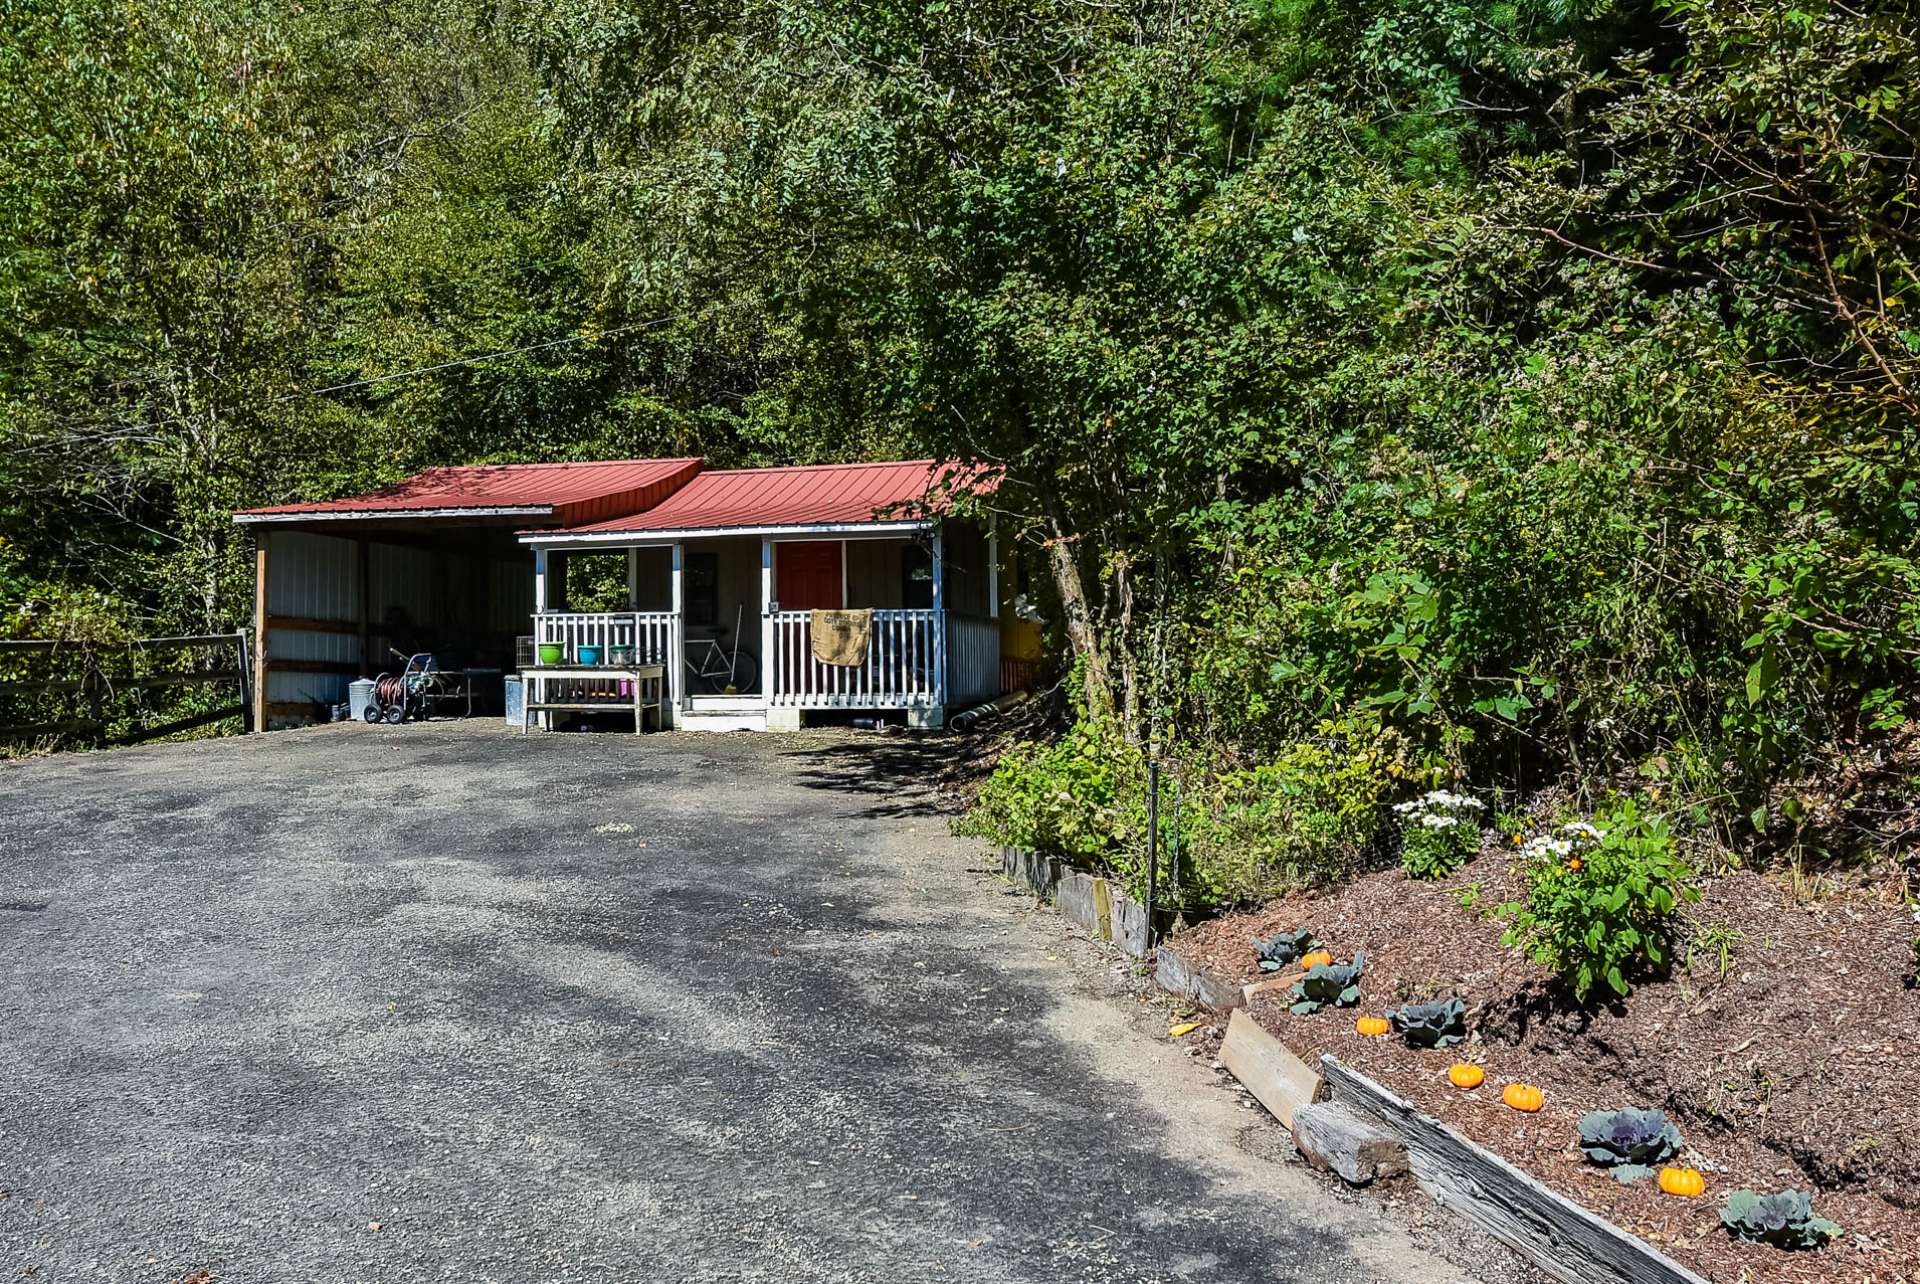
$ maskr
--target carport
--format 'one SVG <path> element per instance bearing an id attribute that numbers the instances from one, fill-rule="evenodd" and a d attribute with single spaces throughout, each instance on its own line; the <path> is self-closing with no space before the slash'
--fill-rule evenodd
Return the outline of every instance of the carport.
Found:
<path id="1" fill-rule="evenodd" d="M 535 607 L 533 554 L 515 538 L 518 531 L 591 522 L 644 508 L 683 484 L 700 466 L 695 458 L 594 463 L 510 465 L 433 469 L 381 490 L 347 499 L 256 508 L 234 515 L 255 537 L 254 726 L 263 729 L 314 721 L 326 705 L 344 702 L 350 680 L 400 666 L 391 652 L 432 651 L 447 668 L 514 669 L 514 638 L 526 633 Z M 548 567 L 548 593 L 555 601 L 565 601 L 565 560 Z"/>

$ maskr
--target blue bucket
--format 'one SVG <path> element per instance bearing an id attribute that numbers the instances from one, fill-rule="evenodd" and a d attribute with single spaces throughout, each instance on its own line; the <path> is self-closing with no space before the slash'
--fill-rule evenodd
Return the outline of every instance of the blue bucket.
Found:
<path id="1" fill-rule="evenodd" d="M 582 645 L 576 648 L 576 658 L 578 663 L 585 665 L 597 665 L 602 662 L 603 652 L 603 647 L 596 645 Z"/>

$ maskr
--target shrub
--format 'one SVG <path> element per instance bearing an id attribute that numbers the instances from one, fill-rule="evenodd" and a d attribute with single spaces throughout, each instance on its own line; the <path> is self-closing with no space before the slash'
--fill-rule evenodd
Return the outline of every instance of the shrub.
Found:
<path id="1" fill-rule="evenodd" d="M 1392 784 L 1400 742 L 1367 718 L 1321 721 L 1316 735 L 1286 747 L 1273 761 L 1221 773 L 1188 792 L 1195 811 L 1182 827 L 1184 862 L 1202 899 L 1220 903 L 1256 899 L 1298 884 L 1331 881 L 1351 871 L 1378 827 L 1382 802 Z"/>
<path id="2" fill-rule="evenodd" d="M 1274 761 L 1217 772 L 1182 764 L 1171 754 L 1162 778 L 1162 893 L 1191 904 L 1250 902 L 1303 883 L 1328 881 L 1351 871 L 1379 823 L 1384 799 L 1399 768 L 1397 737 L 1381 731 L 1376 720 L 1358 717 L 1321 722 L 1316 736 L 1290 744 Z M 1022 744 L 1005 753 L 958 831 L 1108 869 L 1140 895 L 1146 884 L 1146 760 L 1140 747 L 1128 744 L 1115 725 L 1083 717 L 1055 744 Z M 1172 886 L 1177 835 L 1179 887 Z"/>
<path id="3" fill-rule="evenodd" d="M 1018 744 L 1002 757 L 971 811 L 958 827 L 963 832 L 1081 862 L 1105 867 L 1124 863 L 1125 850 L 1144 830 L 1145 763 L 1142 754 L 1109 725 L 1083 717 L 1054 745 Z"/>
<path id="4" fill-rule="evenodd" d="M 1602 982 L 1620 996 L 1631 992 L 1629 977 L 1637 972 L 1663 973 L 1670 964 L 1676 905 L 1699 897 L 1690 868 L 1677 853 L 1663 817 L 1642 814 L 1630 798 L 1617 803 L 1593 824 L 1577 821 L 1532 839 L 1522 849 L 1527 898 L 1501 907 L 1512 924 L 1502 939 L 1568 979 L 1577 997 L 1584 999 Z"/>
<path id="5" fill-rule="evenodd" d="M 1480 841 L 1480 817 L 1486 805 L 1478 799 L 1437 789 L 1415 800 L 1398 804 L 1393 809 L 1400 819 L 1403 833 L 1402 865 L 1409 878 L 1424 879 L 1444 877 L 1463 865 L 1478 852 Z"/>

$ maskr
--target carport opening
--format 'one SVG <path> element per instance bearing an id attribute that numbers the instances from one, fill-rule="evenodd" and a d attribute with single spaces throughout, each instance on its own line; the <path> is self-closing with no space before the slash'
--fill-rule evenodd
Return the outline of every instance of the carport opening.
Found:
<path id="1" fill-rule="evenodd" d="M 259 530 L 256 540 L 256 726 L 280 727 L 327 719 L 333 707 L 346 704 L 352 680 L 402 670 L 405 656 L 430 652 L 441 667 L 472 675 L 475 715 L 501 711 L 504 675 L 513 672 L 534 605 L 532 557 L 514 538 L 521 519 L 457 519 L 347 520 L 277 523 Z"/>

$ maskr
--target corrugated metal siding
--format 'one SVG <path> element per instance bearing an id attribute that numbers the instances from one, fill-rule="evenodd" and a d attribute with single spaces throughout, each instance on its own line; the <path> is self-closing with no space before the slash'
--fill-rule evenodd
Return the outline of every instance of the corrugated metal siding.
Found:
<path id="1" fill-rule="evenodd" d="M 394 611 L 403 612 L 407 621 L 415 625 L 432 626 L 442 623 L 441 590 L 439 555 L 429 550 L 375 542 L 368 550 L 374 621 L 383 625 Z"/>
<path id="2" fill-rule="evenodd" d="M 487 564 L 488 594 L 486 625 L 490 630 L 518 635 L 531 634 L 534 603 L 532 555 L 528 554 L 523 561 L 489 560 Z"/>
<path id="3" fill-rule="evenodd" d="M 847 541 L 847 599 L 850 606 L 857 608 L 894 609 L 902 607 L 902 553 L 908 541 L 895 539 L 856 539 Z"/>
<path id="4" fill-rule="evenodd" d="M 637 594 L 634 609 L 653 612 L 672 610 L 671 549 L 662 547 L 637 549 Z"/>
<path id="5" fill-rule="evenodd" d="M 288 531 L 274 531 L 268 539 L 267 600 L 271 616 L 352 622 L 357 618 L 359 595 L 357 559 L 353 540 Z M 357 623 L 339 631 L 269 628 L 266 651 L 272 664 L 318 661 L 330 664 L 357 663 L 359 650 Z M 265 692 L 269 703 L 291 703 L 318 700 L 330 703 L 344 702 L 350 677 L 338 674 L 269 671 Z"/>
<path id="6" fill-rule="evenodd" d="M 373 626 L 371 673 L 398 667 L 387 648 L 399 640 L 383 636 L 390 610 L 400 608 L 409 624 L 423 631 L 446 630 L 485 649 L 531 630 L 533 580 L 531 552 L 508 559 L 467 552 L 451 552 L 368 540 L 367 561 Z M 341 622 L 341 629 L 269 628 L 267 654 L 272 665 L 265 691 L 269 703 L 344 702 L 352 674 L 276 670 L 303 661 L 359 667 L 360 562 L 356 539 L 282 530 L 268 531 L 268 606 L 271 616 Z M 282 713 L 275 720 L 277 726 L 299 720 Z"/>
<path id="7" fill-rule="evenodd" d="M 358 610 L 357 562 L 353 540 L 291 531 L 272 531 L 268 561 L 268 600 L 272 614 L 353 622 Z"/>

